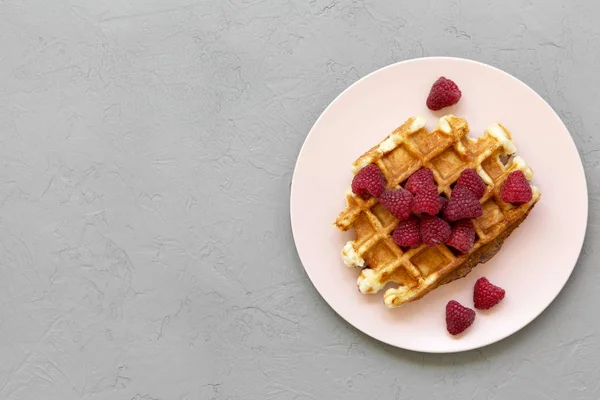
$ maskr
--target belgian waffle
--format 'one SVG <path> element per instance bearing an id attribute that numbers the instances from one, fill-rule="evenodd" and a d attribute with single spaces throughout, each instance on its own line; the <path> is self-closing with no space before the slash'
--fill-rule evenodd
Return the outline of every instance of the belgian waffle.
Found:
<path id="1" fill-rule="evenodd" d="M 396 284 L 385 291 L 384 302 L 388 307 L 397 307 L 404 303 L 416 300 L 443 284 L 465 276 L 479 263 L 486 262 L 498 252 L 506 238 L 527 216 L 540 197 L 540 191 L 532 186 L 533 197 L 529 203 L 516 206 L 502 201 L 499 193 L 508 174 L 517 169 L 523 171 L 528 181 L 533 178 L 533 171 L 520 157 L 514 156 L 516 149 L 509 131 L 499 123 L 492 124 L 485 131 L 484 135 L 476 139 L 468 137 L 469 128 L 466 120 L 452 115 L 441 117 L 434 131 L 429 131 L 425 128 L 426 120 L 422 117 L 412 117 L 376 146 L 372 148 L 354 162 L 352 168 L 354 174 L 368 164 L 376 164 L 385 176 L 388 189 L 397 189 L 412 174 L 423 166 L 432 170 L 440 194 L 449 197 L 454 183 L 465 168 L 474 168 L 488 187 L 481 201 L 484 215 L 472 221 L 476 232 L 476 242 L 470 251 L 464 254 L 457 253 L 443 244 L 433 247 L 423 245 L 412 249 L 402 249 L 394 243 L 391 234 L 398 222 L 375 198 L 364 199 L 349 190 L 346 194 L 347 207 L 335 221 L 335 226 L 344 232 L 353 227 L 356 233 L 356 239 L 347 243 L 342 250 L 343 261 L 349 266 L 363 268 L 357 281 L 359 290 L 363 293 L 377 293 L 389 283 Z"/>

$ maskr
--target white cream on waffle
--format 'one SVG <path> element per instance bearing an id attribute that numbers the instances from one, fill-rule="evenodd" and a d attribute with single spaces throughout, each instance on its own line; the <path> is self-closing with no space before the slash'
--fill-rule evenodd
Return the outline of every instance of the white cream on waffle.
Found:
<path id="1" fill-rule="evenodd" d="M 361 293 L 376 293 L 380 291 L 383 287 L 380 280 L 376 275 L 374 270 L 368 269 L 364 269 L 358 279 L 357 282 L 358 287 Z"/>
<path id="2" fill-rule="evenodd" d="M 358 253 L 354 247 L 354 241 L 348 241 L 344 246 L 342 250 L 342 258 L 345 264 L 350 267 L 362 267 L 366 264 L 364 260 Z"/>
<path id="3" fill-rule="evenodd" d="M 397 145 L 401 143 L 403 138 L 400 134 L 391 133 L 378 147 L 378 151 L 381 153 L 385 153 L 390 151 L 397 147 Z M 426 119 L 422 116 L 418 116 L 414 118 L 414 119 L 409 129 L 409 133 L 413 133 L 418 131 L 424 127 L 426 123 Z M 370 163 L 371 163 L 371 159 L 368 157 L 362 157 L 358 160 L 352 166 L 352 171 L 355 175 L 361 169 Z"/>
<path id="4" fill-rule="evenodd" d="M 505 150 L 507 154 L 512 154 L 516 152 L 516 147 L 514 143 L 508 136 L 505 129 L 502 125 L 498 123 L 494 123 L 488 127 L 485 131 L 485 133 L 490 135 L 496 138 L 503 145 Z"/>

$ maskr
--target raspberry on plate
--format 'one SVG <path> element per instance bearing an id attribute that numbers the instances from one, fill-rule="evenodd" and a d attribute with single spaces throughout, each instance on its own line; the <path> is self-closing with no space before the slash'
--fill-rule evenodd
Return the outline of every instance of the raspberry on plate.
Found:
<path id="1" fill-rule="evenodd" d="M 439 217 L 424 215 L 421 219 L 420 231 L 423 243 L 428 246 L 435 246 L 448 240 L 451 234 L 451 228 L 448 223 Z"/>
<path id="2" fill-rule="evenodd" d="M 409 191 L 402 188 L 395 190 L 385 190 L 381 195 L 379 200 L 383 207 L 400 220 L 406 220 L 411 214 L 413 200 L 413 196 Z"/>
<path id="3" fill-rule="evenodd" d="M 460 100 L 462 94 L 459 88 L 453 81 L 442 76 L 432 85 L 431 89 L 426 102 L 427 107 L 431 110 L 436 111 L 455 104 Z"/>
<path id="4" fill-rule="evenodd" d="M 438 214 L 442 206 L 442 202 L 437 190 L 438 189 L 434 186 L 423 187 L 415 196 L 412 207 L 413 213 L 422 213 L 432 215 Z"/>
<path id="5" fill-rule="evenodd" d="M 452 300 L 446 304 L 446 319 L 447 331 L 452 335 L 457 335 L 463 332 L 474 323 L 476 314 L 474 310 L 463 306 L 458 301 Z"/>
<path id="6" fill-rule="evenodd" d="M 469 168 L 462 171 L 458 180 L 457 181 L 456 186 L 464 187 L 468 189 L 479 199 L 481 199 L 485 193 L 486 189 L 486 186 L 484 182 L 477 172 L 473 169 Z"/>
<path id="7" fill-rule="evenodd" d="M 455 221 L 461 219 L 469 219 L 481 217 L 483 213 L 482 207 L 477 197 L 468 189 L 457 185 L 452 191 L 450 200 L 444 212 L 445 219 L 449 221 Z"/>
<path id="8" fill-rule="evenodd" d="M 411 193 L 416 194 L 425 187 L 435 187 L 434 175 L 432 171 L 426 168 L 421 168 L 410 176 L 407 181 L 405 185 L 405 189 L 409 190 Z"/>
<path id="9" fill-rule="evenodd" d="M 509 174 L 501 190 L 501 197 L 503 201 L 514 204 L 521 204 L 528 203 L 532 198 L 532 189 L 523 172 L 517 169 Z"/>
<path id="10" fill-rule="evenodd" d="M 405 247 L 409 247 L 413 248 L 418 246 L 422 243 L 419 226 L 419 221 L 417 217 L 413 215 L 407 219 L 399 222 L 399 223 L 392 233 L 392 237 L 395 243 L 399 246 Z"/>
<path id="11" fill-rule="evenodd" d="M 361 169 L 353 178 L 351 186 L 353 193 L 354 193 L 364 198 L 370 195 L 376 197 L 382 196 L 381 195 L 385 189 L 386 181 L 384 176 L 377 165 L 373 164 L 369 164 Z"/>
<path id="12" fill-rule="evenodd" d="M 474 292 L 473 296 L 474 304 L 475 308 L 480 309 L 490 309 L 501 301 L 505 296 L 505 290 L 501 288 L 490 283 L 488 279 L 484 277 L 477 279 L 474 288 Z"/>
<path id="13" fill-rule="evenodd" d="M 473 247 L 475 239 L 476 233 L 473 226 L 472 222 L 469 220 L 458 220 L 452 227 L 452 232 L 450 237 L 445 243 L 463 253 L 467 252 Z"/>

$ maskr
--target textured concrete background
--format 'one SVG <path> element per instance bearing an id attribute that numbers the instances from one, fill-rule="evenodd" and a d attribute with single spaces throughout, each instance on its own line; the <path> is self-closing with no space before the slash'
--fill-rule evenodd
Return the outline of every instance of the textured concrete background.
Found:
<path id="1" fill-rule="evenodd" d="M 188 400 L 279 399 L 600 399 L 600 342 L 597 306 L 600 302 L 599 239 L 600 175 L 599 92 L 600 4 L 596 1 L 497 1 L 204 0 L 0 0 L 0 399 Z M 296 254 L 289 226 L 289 188 L 295 160 L 307 132 L 323 109 L 342 90 L 362 76 L 392 62 L 428 55 L 464 56 L 495 65 L 524 80 L 549 101 L 569 127 L 584 160 L 590 191 L 590 218 L 586 245 L 574 274 L 562 294 L 540 318 L 513 337 L 484 349 L 456 355 L 421 355 L 380 344 L 347 325 L 320 298 L 306 276 Z"/>

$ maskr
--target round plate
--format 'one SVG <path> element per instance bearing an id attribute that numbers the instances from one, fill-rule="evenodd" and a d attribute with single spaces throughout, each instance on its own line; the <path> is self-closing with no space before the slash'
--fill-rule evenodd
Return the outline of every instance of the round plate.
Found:
<path id="1" fill-rule="evenodd" d="M 586 228 L 588 207 L 587 190 L 583 167 L 578 152 L 566 127 L 548 104 L 529 87 L 514 77 L 496 68 L 474 61 L 455 58 L 421 58 L 391 65 L 372 73 L 350 86 L 330 104 L 317 121 L 308 135 L 298 157 L 291 187 L 291 224 L 298 253 L 309 277 L 321 295 L 338 314 L 355 327 L 376 339 L 401 348 L 426 352 L 455 352 L 478 348 L 498 341 L 520 330 L 540 314 L 560 292 L 573 270 L 582 246 Z M 390 310 L 383 305 L 383 292 L 365 296 L 357 290 L 356 280 L 360 270 L 346 267 L 339 253 L 346 241 L 355 239 L 354 231 L 340 232 L 331 225 L 346 205 L 344 194 L 353 179 L 349 168 L 354 160 L 385 137 L 410 117 L 420 115 L 427 117 L 427 128 L 432 129 L 440 116 L 451 113 L 466 118 L 473 136 L 479 136 L 490 123 L 500 122 L 511 131 L 518 153 L 535 170 L 534 184 L 540 188 L 542 197 L 530 215 L 506 241 L 500 252 L 488 263 L 479 265 L 466 277 L 440 287 L 420 300 Z M 447 333 L 445 325 L 445 305 L 452 298 L 471 308 L 474 282 L 481 276 L 506 289 L 507 296 L 499 305 L 486 312 L 478 312 L 474 323 L 462 336 L 453 337 Z M 431 85 L 440 75 L 456 81 L 463 94 L 459 104 L 437 112 L 430 111 L 425 104 Z M 569 204 L 569 212 L 564 212 L 564 204 Z"/>

